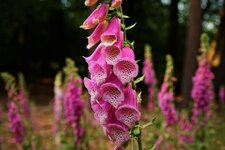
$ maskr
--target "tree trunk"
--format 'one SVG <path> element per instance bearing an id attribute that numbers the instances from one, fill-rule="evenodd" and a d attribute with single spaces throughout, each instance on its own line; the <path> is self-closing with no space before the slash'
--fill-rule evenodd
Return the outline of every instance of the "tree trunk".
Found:
<path id="1" fill-rule="evenodd" d="M 218 93 L 219 88 L 221 85 L 225 85 L 225 0 L 224 2 L 221 18 L 221 22 L 219 27 L 217 39 L 217 43 L 216 52 L 221 54 L 220 57 L 220 63 L 218 67 L 216 68 L 215 69 L 215 83 L 214 81 L 215 89 L 216 93 Z"/>
<path id="2" fill-rule="evenodd" d="M 200 46 L 201 23 L 201 0 L 190 0 L 189 3 L 189 9 L 188 24 L 187 33 L 186 46 L 185 59 L 183 71 L 182 86 L 182 99 L 183 97 L 182 105 L 183 107 L 187 107 L 188 105 L 188 103 L 191 98 L 192 78 L 193 74 L 194 75 L 197 65 L 196 57 Z"/>
<path id="3" fill-rule="evenodd" d="M 169 15 L 170 13 L 169 20 L 170 24 L 168 36 L 168 44 L 167 53 L 171 54 L 174 60 L 175 67 L 174 68 L 174 73 L 175 77 L 179 78 L 179 71 L 181 67 L 180 66 L 179 61 L 179 57 L 176 57 L 179 55 L 178 48 L 178 41 L 179 43 L 178 34 L 178 1 L 180 0 L 172 0 L 170 6 Z M 178 82 L 174 83 L 176 84 L 175 87 L 177 87 L 176 92 L 176 93 L 181 91 L 178 91 L 179 87 L 178 88 L 179 83 Z"/>

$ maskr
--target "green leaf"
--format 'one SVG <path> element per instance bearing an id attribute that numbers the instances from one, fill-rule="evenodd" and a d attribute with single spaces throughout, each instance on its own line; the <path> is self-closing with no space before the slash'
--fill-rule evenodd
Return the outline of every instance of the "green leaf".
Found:
<path id="1" fill-rule="evenodd" d="M 156 118 L 153 118 L 152 120 L 145 124 L 141 126 L 142 129 L 147 127 L 151 125 L 155 122 Z"/>
<path id="2" fill-rule="evenodd" d="M 137 99 L 138 103 L 141 103 L 142 102 L 142 98 L 141 97 L 142 91 L 138 93 L 140 94 L 137 95 Z"/>
<path id="3" fill-rule="evenodd" d="M 122 15 L 121 17 L 126 19 L 130 17 L 126 15 Z"/>
<path id="4" fill-rule="evenodd" d="M 156 145 L 154 144 L 152 148 L 146 149 L 149 150 L 155 150 L 156 149 Z"/>
<path id="5" fill-rule="evenodd" d="M 137 78 L 134 82 L 136 84 L 144 80 L 144 75 L 140 76 L 142 77 Z"/>
<path id="6" fill-rule="evenodd" d="M 134 24 L 127 27 L 126 26 L 126 30 L 129 30 L 136 26 L 137 23 L 134 23 Z"/>

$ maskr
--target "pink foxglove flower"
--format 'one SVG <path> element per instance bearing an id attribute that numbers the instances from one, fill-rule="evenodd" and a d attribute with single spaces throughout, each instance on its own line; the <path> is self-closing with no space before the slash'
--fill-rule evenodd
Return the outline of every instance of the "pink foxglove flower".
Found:
<path id="1" fill-rule="evenodd" d="M 148 86 L 148 104 L 147 108 L 149 112 L 150 111 L 153 109 L 154 105 L 154 100 L 156 92 L 156 81 L 157 83 L 154 70 L 152 60 L 152 58 L 150 46 L 146 46 L 145 51 L 145 59 L 143 64 L 143 68 L 142 72 L 145 77 L 144 79 L 144 83 Z"/>
<path id="2" fill-rule="evenodd" d="M 136 77 L 138 73 L 138 66 L 135 60 L 135 56 L 133 50 L 128 46 L 123 47 L 124 39 L 124 35 L 121 29 L 121 21 L 116 15 L 110 19 L 107 27 L 104 32 L 97 32 L 98 26 L 92 34 L 96 33 L 95 37 L 100 38 L 101 42 L 97 47 L 93 53 L 89 57 L 85 57 L 85 59 L 88 64 L 88 69 L 90 73 L 90 79 L 84 77 L 84 84 L 88 91 L 90 95 L 91 103 L 91 107 L 94 112 L 95 119 L 99 122 L 105 133 L 116 145 L 115 149 L 122 149 L 122 145 L 129 140 L 130 136 L 129 131 L 140 119 L 141 115 L 139 109 L 138 111 L 137 96 L 136 91 L 132 89 L 130 81 Z M 100 4 L 103 5 L 104 3 Z"/>
<path id="3" fill-rule="evenodd" d="M 89 7 L 95 5 L 93 4 L 97 3 L 98 0 L 85 0 L 85 3 L 84 4 Z"/>
<path id="4" fill-rule="evenodd" d="M 123 36 L 123 32 L 121 31 L 118 38 L 116 43 L 113 45 L 104 47 L 102 51 L 103 55 L 105 58 L 107 63 L 111 65 L 115 65 L 115 64 L 118 60 L 118 59 L 122 57 L 122 52 Z"/>
<path id="5" fill-rule="evenodd" d="M 95 29 L 89 37 L 86 38 L 88 38 L 88 42 L 87 49 L 89 49 L 93 46 L 100 41 L 100 36 L 105 30 L 108 24 L 108 22 L 106 21 L 104 21 L 100 23 Z"/>
<path id="6" fill-rule="evenodd" d="M 21 116 L 20 116 L 18 108 L 14 101 L 10 101 L 8 107 L 9 111 L 8 109 L 8 118 L 10 123 L 10 127 L 14 135 L 14 137 L 17 143 L 18 143 L 22 144 L 24 137 L 24 125 L 23 125 Z"/>
<path id="7" fill-rule="evenodd" d="M 120 7 L 122 3 L 123 0 L 112 0 L 111 6 L 116 9 Z"/>
<path id="8" fill-rule="evenodd" d="M 118 39 L 118 38 L 120 35 L 121 30 L 120 29 L 120 21 L 117 17 L 113 17 L 110 22 L 106 30 L 101 36 L 101 43 L 102 41 L 103 45 L 108 46 L 110 46 L 116 43 Z"/>
<path id="9" fill-rule="evenodd" d="M 86 30 L 94 28 L 94 27 L 105 20 L 108 10 L 108 6 L 109 7 L 106 3 L 103 3 L 95 9 L 90 15 L 83 23 L 81 27 L 82 28 Z"/>
<path id="10" fill-rule="evenodd" d="M 65 119 L 67 126 L 67 128 L 72 127 L 74 131 L 74 134 L 76 138 L 75 144 L 80 144 L 80 142 L 82 135 L 83 130 L 79 125 L 83 107 L 83 102 L 81 99 L 81 88 L 77 85 L 80 85 L 82 81 L 79 79 L 75 80 L 73 75 L 70 75 L 69 78 L 68 82 L 66 85 L 65 93 L 64 98 L 64 107 Z"/>
<path id="11" fill-rule="evenodd" d="M 21 102 L 20 95 L 18 91 L 18 87 L 16 86 L 16 82 L 14 77 L 10 74 L 6 72 L 0 74 L 5 83 L 5 89 L 7 90 L 8 98 L 8 118 L 11 130 L 14 136 L 15 141 L 20 144 L 22 144 L 24 139 L 25 133 L 25 127 L 23 123 L 23 119 L 22 118 L 19 109 L 19 105 L 20 107 L 22 103 Z M 20 89 L 22 89 L 21 87 Z M 23 105 L 22 106 L 23 108 Z"/>
<path id="12" fill-rule="evenodd" d="M 213 91 L 212 80 L 214 76 L 210 69 L 211 68 L 209 63 L 205 54 L 204 54 L 200 57 L 199 61 L 199 65 L 194 77 L 193 76 L 192 82 L 193 80 L 193 85 L 191 93 L 191 95 L 194 101 L 194 105 L 192 111 L 192 122 L 193 124 L 197 123 L 198 118 L 201 113 L 204 113 L 206 118 L 206 115 L 210 109 L 210 102 L 212 101 L 213 97 Z"/>
<path id="13" fill-rule="evenodd" d="M 124 99 L 125 99 L 120 107 L 116 110 L 115 115 L 118 120 L 126 125 L 131 128 L 138 120 L 140 120 L 141 115 L 138 109 L 137 100 L 137 98 L 136 91 L 132 89 L 131 85 L 128 85 L 128 87 L 124 89 L 124 93 L 125 97 Z"/>
<path id="14" fill-rule="evenodd" d="M 135 60 L 133 51 L 130 47 L 126 46 L 126 47 L 122 49 L 122 58 L 118 59 L 117 63 L 114 66 L 113 71 L 116 76 L 120 79 L 123 84 L 130 82 L 133 78 L 137 76 L 138 72 L 138 66 Z"/>
<path id="15" fill-rule="evenodd" d="M 221 104 L 225 104 L 225 87 L 223 86 L 222 85 L 219 89 L 219 100 Z"/>
<path id="16" fill-rule="evenodd" d="M 173 64 L 172 57 L 169 55 L 167 55 L 167 65 L 166 72 L 164 76 L 164 80 L 160 90 L 158 94 L 159 102 L 159 106 L 162 111 L 163 114 L 166 120 L 167 126 L 170 126 L 176 124 L 178 121 L 178 116 L 176 111 L 172 103 L 173 99 L 174 101 L 173 86 Z"/>

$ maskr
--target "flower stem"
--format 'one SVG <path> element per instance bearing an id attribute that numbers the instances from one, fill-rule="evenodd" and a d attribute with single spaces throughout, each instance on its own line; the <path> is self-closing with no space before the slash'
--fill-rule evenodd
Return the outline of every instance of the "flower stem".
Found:
<path id="1" fill-rule="evenodd" d="M 121 20 L 123 31 L 124 37 L 124 41 L 127 42 L 126 32 L 126 28 L 125 21 L 123 16 L 124 14 L 123 13 L 122 6 L 119 7 L 119 11 L 121 14 Z"/>
<path id="2" fill-rule="evenodd" d="M 138 150 L 142 150 L 142 144 L 141 135 L 137 137 L 138 149 Z"/>

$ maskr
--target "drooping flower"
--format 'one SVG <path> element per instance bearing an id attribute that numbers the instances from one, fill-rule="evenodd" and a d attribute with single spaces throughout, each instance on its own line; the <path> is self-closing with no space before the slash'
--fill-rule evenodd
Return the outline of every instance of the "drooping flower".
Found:
<path id="1" fill-rule="evenodd" d="M 213 73 L 211 71 L 211 67 L 209 62 L 207 58 L 207 47 L 201 47 L 201 49 L 200 49 L 202 53 L 200 57 L 199 58 L 198 64 L 198 68 L 193 78 L 192 77 L 193 85 L 191 95 L 194 101 L 194 105 L 192 111 L 192 123 L 195 124 L 198 122 L 199 115 L 202 114 L 203 114 L 204 117 L 202 121 L 207 119 L 207 114 L 209 114 L 210 108 L 210 102 L 212 101 L 213 97 L 213 89 L 212 80 L 214 77 Z M 202 42 L 204 42 L 205 35 L 202 35 Z"/>
<path id="2" fill-rule="evenodd" d="M 123 84 L 130 82 L 132 79 L 138 75 L 138 66 L 135 60 L 133 50 L 128 46 L 127 46 L 122 49 L 122 57 L 118 59 L 117 63 L 114 65 L 113 70 L 114 74 L 120 79 Z"/>
<path id="3" fill-rule="evenodd" d="M 88 42 L 87 49 L 89 49 L 93 46 L 100 41 L 100 37 L 101 35 L 105 30 L 108 24 L 108 22 L 106 21 L 104 21 L 100 23 L 99 24 L 95 29 L 90 36 L 86 37 L 88 38 Z"/>
<path id="4" fill-rule="evenodd" d="M 154 101 L 156 94 L 156 81 L 157 83 L 154 70 L 153 65 L 152 59 L 151 48 L 149 45 L 146 45 L 145 50 L 145 59 L 143 64 L 143 68 L 142 72 L 145 77 L 144 79 L 144 83 L 148 86 L 148 101 L 147 110 L 150 111 L 153 109 L 154 105 Z"/>
<path id="5" fill-rule="evenodd" d="M 105 20 L 108 10 L 108 6 L 109 8 L 108 4 L 104 3 L 103 3 L 95 9 L 90 15 L 83 23 L 81 27 L 82 28 L 86 30 L 94 28 L 94 27 Z"/>
<path id="6" fill-rule="evenodd" d="M 106 27 L 106 31 L 101 35 L 101 42 L 102 42 L 104 46 L 111 46 L 117 42 L 118 38 L 120 35 L 121 30 L 120 27 L 120 22 L 119 18 L 115 17 L 113 17 L 110 22 L 107 28 Z"/>
<path id="7" fill-rule="evenodd" d="M 174 99 L 173 88 L 173 66 L 172 57 L 169 55 L 167 55 L 167 63 L 166 72 L 164 76 L 164 80 L 162 85 L 158 94 L 159 102 L 159 106 L 162 111 L 163 114 L 166 120 L 167 126 L 170 126 L 176 124 L 178 121 L 178 116 L 176 111 L 172 103 Z"/>

